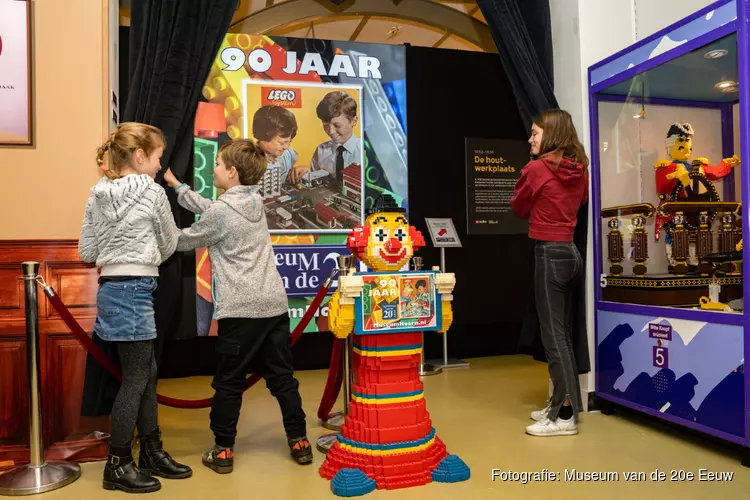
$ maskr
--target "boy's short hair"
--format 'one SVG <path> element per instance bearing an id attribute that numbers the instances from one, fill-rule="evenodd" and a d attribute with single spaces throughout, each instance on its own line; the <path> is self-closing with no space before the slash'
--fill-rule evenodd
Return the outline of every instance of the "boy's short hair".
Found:
<path id="1" fill-rule="evenodd" d="M 321 100 L 316 109 L 316 113 L 319 119 L 324 122 L 330 122 L 332 119 L 342 115 L 346 116 L 351 122 L 357 117 L 357 105 L 356 100 L 346 93 L 341 91 L 335 91 L 329 93 Z"/>
<path id="2" fill-rule="evenodd" d="M 238 172 L 240 183 L 249 186 L 258 184 L 262 178 L 267 168 L 267 161 L 265 153 L 251 139 L 238 139 L 226 142 L 221 145 L 219 152 L 226 168 L 235 167 Z"/>
<path id="3" fill-rule="evenodd" d="M 252 127 L 253 135 L 258 141 L 263 141 L 268 142 L 278 135 L 283 138 L 294 138 L 297 133 L 297 122 L 293 113 L 284 107 L 268 105 L 258 109 L 254 115 Z"/>

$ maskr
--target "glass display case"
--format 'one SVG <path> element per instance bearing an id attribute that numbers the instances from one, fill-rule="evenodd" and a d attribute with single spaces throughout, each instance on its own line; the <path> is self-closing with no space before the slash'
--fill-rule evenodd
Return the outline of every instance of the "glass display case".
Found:
<path id="1" fill-rule="evenodd" d="M 746 289 L 743 279 L 743 234 L 748 226 L 742 215 L 748 191 L 748 164 L 747 84 L 749 80 L 747 0 L 721 0 L 589 68 L 594 243 L 596 287 L 596 353 L 597 395 L 605 401 L 625 405 L 745 446 L 749 444 L 744 367 L 746 319 L 743 303 Z"/>

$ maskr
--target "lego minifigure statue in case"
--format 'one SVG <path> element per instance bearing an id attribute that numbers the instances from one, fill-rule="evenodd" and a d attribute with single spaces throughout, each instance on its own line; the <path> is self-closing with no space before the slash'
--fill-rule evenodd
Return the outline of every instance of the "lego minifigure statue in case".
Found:
<path id="1" fill-rule="evenodd" d="M 357 496 L 377 489 L 391 489 L 422 485 L 431 482 L 457 482 L 469 479 L 470 470 L 461 459 L 448 453 L 444 444 L 438 437 L 427 412 L 422 383 L 419 378 L 422 344 L 421 332 L 427 330 L 445 332 L 452 322 L 451 295 L 455 282 L 454 274 L 434 271 L 401 271 L 417 249 L 426 245 L 422 234 L 408 224 L 404 210 L 397 205 L 391 196 L 382 195 L 368 212 L 364 226 L 355 228 L 346 242 L 352 253 L 372 271 L 340 276 L 338 289 L 329 302 L 329 328 L 340 339 L 353 334 L 353 386 L 346 419 L 336 443 L 330 450 L 320 470 L 321 477 L 331 480 L 332 491 L 338 496 Z M 413 297 L 421 304 L 415 309 L 405 297 Z M 418 297 L 413 294 L 418 288 L 421 292 Z"/>
<path id="2" fill-rule="evenodd" d="M 669 159 L 656 162 L 655 167 L 655 182 L 660 201 L 660 205 L 668 201 L 720 201 L 718 194 L 711 181 L 715 181 L 723 178 L 731 173 L 733 167 L 739 164 L 740 160 L 736 155 L 722 160 L 718 165 L 710 165 L 708 159 L 700 157 L 690 162 L 692 151 L 692 140 L 695 132 L 690 124 L 673 123 L 668 131 L 665 143 Z M 672 255 L 670 215 L 659 212 L 656 217 L 655 234 L 655 240 L 659 240 L 662 227 L 668 232 L 665 239 L 667 256 L 671 266 L 676 265 Z M 698 264 L 695 251 L 695 244 L 690 244 L 689 264 L 694 265 Z M 702 185 L 704 192 L 699 192 Z"/>

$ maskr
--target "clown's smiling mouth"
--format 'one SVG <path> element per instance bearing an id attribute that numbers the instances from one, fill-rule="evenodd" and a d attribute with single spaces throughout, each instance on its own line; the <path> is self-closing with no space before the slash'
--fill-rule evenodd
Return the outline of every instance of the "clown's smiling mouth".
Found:
<path id="1" fill-rule="evenodd" d="M 395 254 L 390 254 L 385 251 L 385 249 L 380 249 L 380 256 L 386 261 L 392 264 L 396 263 L 403 259 L 406 253 L 406 249 L 404 246 L 401 251 Z"/>

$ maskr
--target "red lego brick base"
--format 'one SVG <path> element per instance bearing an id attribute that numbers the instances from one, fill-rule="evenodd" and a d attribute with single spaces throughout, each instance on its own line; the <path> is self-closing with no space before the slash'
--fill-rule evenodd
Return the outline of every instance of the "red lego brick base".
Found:
<path id="1" fill-rule="evenodd" d="M 347 451 L 337 442 L 329 451 L 319 471 L 322 477 L 331 480 L 341 468 L 358 469 L 377 482 L 377 489 L 392 489 L 423 485 L 431 482 L 431 473 L 448 454 L 443 442 L 436 436 L 428 448 L 417 451 L 385 455 L 377 455 Z M 340 433 L 343 437 L 356 442 L 368 444 L 384 444 L 425 439 L 433 430 L 425 399 L 421 398 L 414 401 L 386 404 L 370 404 L 353 401 L 349 402 L 349 412 Z M 409 393 L 424 390 L 418 371 L 421 354 L 398 356 L 363 356 L 355 352 L 353 361 L 354 381 L 353 391 L 363 396 Z M 421 345 L 421 333 L 400 333 L 383 335 L 364 335 L 353 338 L 356 345 L 372 349 L 387 346 L 392 347 Z"/>

